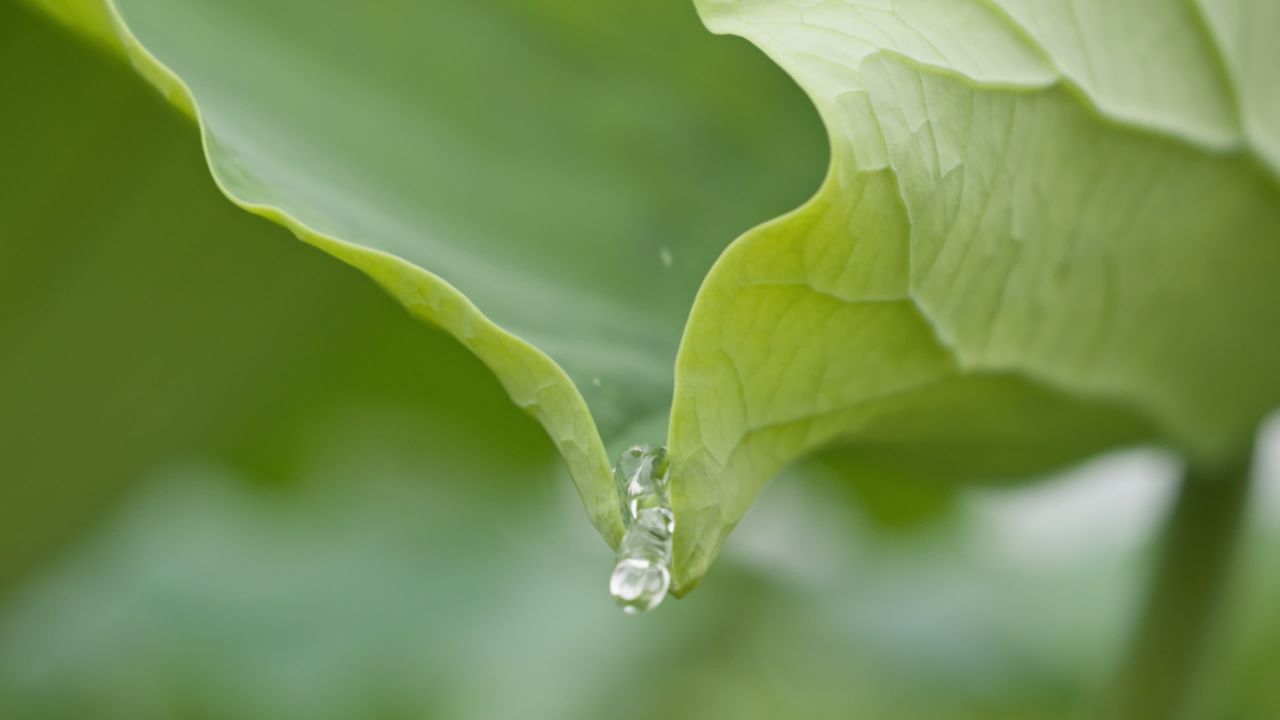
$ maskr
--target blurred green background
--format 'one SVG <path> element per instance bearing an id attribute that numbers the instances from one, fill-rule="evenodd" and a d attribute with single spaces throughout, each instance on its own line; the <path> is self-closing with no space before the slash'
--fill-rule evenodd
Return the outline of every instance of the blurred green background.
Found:
<path id="1" fill-rule="evenodd" d="M 207 174 L 193 125 L 161 101 L 118 59 L 87 46 L 23 7 L 0 3 L 0 591 L 0 718 L 222 719 L 425 718 L 1067 718 L 1085 716 L 1101 698 L 1131 635 L 1176 466 L 1153 449 L 1104 458 L 1036 487 L 944 494 L 932 487 L 844 476 L 839 456 L 816 459 L 775 482 L 730 543 L 724 559 L 697 593 L 640 618 L 623 617 L 604 592 L 611 556 L 585 520 L 550 442 L 507 399 L 489 373 L 450 339 L 417 323 L 363 277 L 223 200 Z M 1191 716 L 1263 720 L 1280 714 L 1280 456 L 1273 441 L 1263 447 L 1243 549 Z M 816 185 L 821 154 L 809 147 L 778 155 L 771 203 L 787 208 Z M 686 34 L 699 29 L 689 8 L 670 16 Z M 796 91 L 784 112 L 806 118 L 811 112 Z M 706 35 L 706 42 L 736 53 L 745 47 Z"/>

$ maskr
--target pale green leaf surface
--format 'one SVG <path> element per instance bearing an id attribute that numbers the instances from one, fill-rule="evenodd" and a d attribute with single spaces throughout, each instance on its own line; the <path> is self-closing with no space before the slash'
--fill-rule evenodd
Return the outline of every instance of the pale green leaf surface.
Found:
<path id="1" fill-rule="evenodd" d="M 1270 143 L 1278 87 L 1260 71 L 1270 56 L 1242 34 L 1280 26 L 1260 1 L 1213 9 L 1221 29 L 1212 32 L 1195 7 L 1181 2 L 1039 2 L 703 0 L 698 6 L 711 30 L 748 37 L 793 76 L 818 106 L 832 141 L 829 179 L 806 206 L 739 239 L 713 268 L 696 301 L 680 352 L 670 438 L 676 489 L 678 579 L 682 591 L 698 581 L 762 484 L 782 466 L 816 447 L 842 440 L 873 467 L 924 465 L 935 479 L 980 479 L 1036 472 L 1113 445 L 1146 439 L 1173 444 L 1205 463 L 1240 454 L 1261 415 L 1280 400 L 1280 374 L 1274 372 L 1280 322 L 1280 198 Z"/>
<path id="2" fill-rule="evenodd" d="M 1250 145 L 1270 166 L 1274 172 L 1280 172 L 1280 83 L 1275 69 L 1280 66 L 1280 48 L 1275 41 L 1277 31 L 1280 27 L 1280 3 L 1242 0 L 1199 0 L 1199 6 L 1210 39 L 1213 43 L 1230 87 L 1242 133 Z"/>

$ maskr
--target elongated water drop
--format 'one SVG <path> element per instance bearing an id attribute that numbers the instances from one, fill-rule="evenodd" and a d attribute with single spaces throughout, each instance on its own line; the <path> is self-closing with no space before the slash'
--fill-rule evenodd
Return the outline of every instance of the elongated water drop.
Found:
<path id="1" fill-rule="evenodd" d="M 625 531 L 618 549 L 618 560 L 610 579 L 610 593 L 629 615 L 653 609 L 662 601 L 669 589 L 674 519 L 668 497 L 669 472 L 665 448 L 638 445 L 625 450 L 615 467 L 614 473 L 621 500 Z"/>

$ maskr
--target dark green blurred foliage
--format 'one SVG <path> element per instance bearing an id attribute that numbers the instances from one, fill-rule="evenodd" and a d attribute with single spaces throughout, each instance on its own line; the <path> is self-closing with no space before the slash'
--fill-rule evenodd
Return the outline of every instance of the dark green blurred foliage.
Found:
<path id="1" fill-rule="evenodd" d="M 514 449 L 529 448 L 537 434 L 509 405 L 485 372 L 456 346 L 411 320 L 366 281 L 224 201 L 207 175 L 193 128 L 117 62 L 76 45 L 68 36 L 19 10 L 4 6 L 1 76 L 8 109 L 3 115 L 4 171 L 0 176 L 4 223 L 0 259 L 0 451 L 5 481 L 0 487 L 0 581 L 6 583 L 154 463 L 198 451 L 224 454 L 262 478 L 283 478 L 292 470 L 300 435 L 310 420 L 355 401 L 392 401 L 420 408 L 453 399 L 495 414 L 490 431 L 512 436 Z"/>

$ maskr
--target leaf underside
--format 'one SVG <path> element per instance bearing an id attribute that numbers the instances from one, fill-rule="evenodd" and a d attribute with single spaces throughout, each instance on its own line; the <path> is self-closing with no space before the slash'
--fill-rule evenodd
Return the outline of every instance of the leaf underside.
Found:
<path id="1" fill-rule="evenodd" d="M 1264 29 L 1280 30 L 1280 7 L 1264 2 L 1069 2 L 842 1 L 808 2 L 702 0 L 698 6 L 711 30 L 746 36 L 789 72 L 813 99 L 831 137 L 832 163 L 822 190 L 800 210 L 739 238 L 713 270 L 694 305 L 678 361 L 671 441 L 673 465 L 682 480 L 676 508 L 685 525 L 677 547 L 682 581 L 696 583 L 763 483 L 781 466 L 821 445 L 844 440 L 875 458 L 889 447 L 903 464 L 930 458 L 934 477 L 959 479 L 1039 471 L 1105 448 L 1144 439 L 1172 443 L 1201 462 L 1223 461 L 1243 451 L 1259 417 L 1278 402 L 1280 375 L 1274 372 L 1280 307 L 1280 204 L 1278 198 L 1280 91 L 1268 73 L 1280 60 Z"/>

